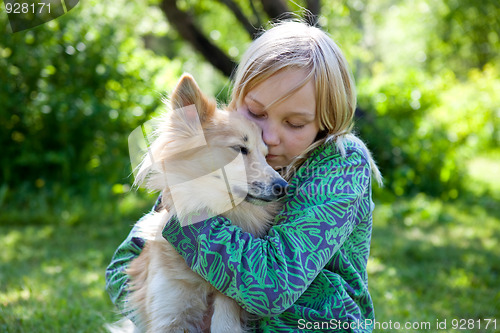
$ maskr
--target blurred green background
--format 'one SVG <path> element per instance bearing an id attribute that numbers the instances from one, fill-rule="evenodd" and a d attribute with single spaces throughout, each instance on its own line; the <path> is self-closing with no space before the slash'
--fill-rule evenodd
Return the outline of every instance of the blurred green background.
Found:
<path id="1" fill-rule="evenodd" d="M 385 188 L 374 188 L 375 212 L 371 255 L 368 268 L 370 286 L 378 322 L 430 322 L 436 332 L 436 320 L 448 322 L 446 331 L 453 332 L 452 319 L 467 319 L 466 331 L 500 332 L 500 7 L 497 0 L 350 0 L 346 1 L 224 0 L 117 0 L 110 2 L 82 1 L 67 14 L 38 27 L 12 34 L 3 5 L 0 19 L 0 121 L 0 332 L 103 332 L 103 324 L 119 318 L 104 290 L 104 272 L 116 247 L 123 241 L 134 222 L 152 207 L 156 195 L 130 189 L 133 181 L 126 139 L 132 130 L 162 110 L 162 101 L 184 71 L 193 74 L 204 91 L 225 102 L 231 84 L 227 76 L 259 28 L 288 11 L 303 17 L 303 7 L 309 8 L 320 26 L 327 30 L 344 51 L 352 67 L 357 84 L 359 106 L 355 128 L 371 149 L 385 178 Z M 486 328 L 487 320 L 496 318 L 496 323 Z"/>

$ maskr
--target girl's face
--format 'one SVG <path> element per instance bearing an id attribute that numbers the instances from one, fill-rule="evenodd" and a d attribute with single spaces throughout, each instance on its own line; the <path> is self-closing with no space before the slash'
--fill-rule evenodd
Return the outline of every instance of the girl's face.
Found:
<path id="1" fill-rule="evenodd" d="M 256 123 L 262 130 L 263 139 L 269 150 L 266 160 L 270 166 L 277 170 L 289 165 L 293 158 L 301 154 L 313 141 L 317 135 L 319 130 L 318 122 L 316 118 L 315 88 L 311 80 L 294 93 L 278 103 L 271 104 L 297 86 L 307 75 L 304 70 L 290 69 L 275 74 L 249 91 L 237 107 L 237 111 Z"/>

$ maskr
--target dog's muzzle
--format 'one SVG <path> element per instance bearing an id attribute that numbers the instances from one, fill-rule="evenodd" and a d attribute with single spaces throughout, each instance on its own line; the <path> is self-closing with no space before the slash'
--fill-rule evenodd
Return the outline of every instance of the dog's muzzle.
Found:
<path id="1" fill-rule="evenodd" d="M 288 183 L 284 180 L 280 178 L 273 182 L 271 190 L 274 196 L 278 199 L 286 195 L 287 190 L 288 186 Z"/>
<path id="2" fill-rule="evenodd" d="M 267 184 L 260 182 L 254 182 L 249 186 L 249 190 L 246 199 L 248 201 L 253 201 L 258 200 L 262 201 L 269 202 L 277 200 L 286 195 L 288 184 L 286 181 L 281 178 L 275 178 L 271 184 Z"/>

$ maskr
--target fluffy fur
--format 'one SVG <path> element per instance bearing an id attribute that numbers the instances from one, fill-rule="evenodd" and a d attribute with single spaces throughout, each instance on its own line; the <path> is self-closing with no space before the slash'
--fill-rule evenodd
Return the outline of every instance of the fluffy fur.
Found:
<path id="1" fill-rule="evenodd" d="M 184 260 L 161 235 L 162 228 L 174 213 L 182 221 L 196 222 L 191 213 L 202 211 L 212 216 L 221 215 L 228 217 L 232 223 L 257 236 L 264 236 L 280 206 L 276 201 L 283 193 L 286 182 L 266 162 L 267 148 L 261 138 L 261 130 L 252 122 L 236 113 L 217 109 L 214 101 L 205 97 L 191 76 L 184 74 L 171 96 L 172 109 L 160 121 L 156 131 L 156 137 L 141 165 L 136 180 L 137 184 L 144 183 L 148 189 L 162 192 L 162 210 L 141 221 L 142 236 L 147 240 L 141 255 L 132 262 L 127 272 L 130 277 L 130 292 L 127 304 L 140 327 L 135 328 L 135 332 L 212 332 L 216 333 L 231 332 L 242 332 L 247 315 L 235 301 L 223 295 L 187 266 Z"/>

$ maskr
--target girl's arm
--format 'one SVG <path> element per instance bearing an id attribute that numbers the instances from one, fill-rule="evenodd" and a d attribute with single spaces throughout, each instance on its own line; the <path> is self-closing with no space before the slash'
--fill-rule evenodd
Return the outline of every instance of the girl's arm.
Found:
<path id="1" fill-rule="evenodd" d="M 366 194 L 370 189 L 370 165 L 359 150 L 349 150 L 344 158 L 339 155 L 318 157 L 313 168 L 301 168 L 289 185 L 293 195 L 275 220 L 276 224 L 265 238 L 257 238 L 233 225 L 226 218 L 219 216 L 182 228 L 176 218 L 169 221 L 163 231 L 163 235 L 184 258 L 189 266 L 219 290 L 236 301 L 247 311 L 262 316 L 276 315 L 287 309 L 298 299 L 341 246 L 362 218 L 371 213 L 370 200 L 366 200 Z"/>
<path id="2" fill-rule="evenodd" d="M 144 246 L 145 241 L 141 236 L 140 227 L 139 227 L 141 220 L 148 218 L 149 213 L 141 218 L 132 229 L 127 237 L 116 250 L 110 263 L 106 270 L 105 278 L 106 282 L 106 289 L 113 303 L 123 314 L 125 312 L 124 303 L 125 297 L 128 293 L 128 286 L 129 278 L 126 271 L 132 261 L 139 256 Z M 161 208 L 161 196 L 159 196 L 150 214 L 159 211 Z"/>
<path id="3" fill-rule="evenodd" d="M 128 286 L 129 278 L 126 271 L 132 261 L 140 255 L 144 245 L 144 240 L 141 238 L 136 236 L 138 233 L 137 227 L 134 227 L 127 237 L 116 250 L 110 263 L 106 270 L 105 281 L 106 279 L 106 289 L 113 303 L 125 316 L 126 314 L 124 304 L 125 297 L 128 293 Z"/>

